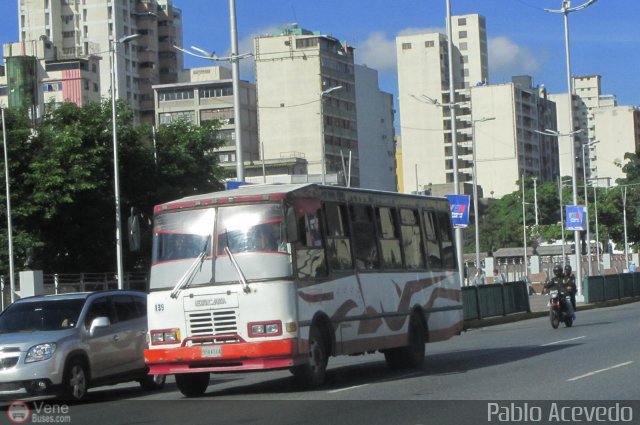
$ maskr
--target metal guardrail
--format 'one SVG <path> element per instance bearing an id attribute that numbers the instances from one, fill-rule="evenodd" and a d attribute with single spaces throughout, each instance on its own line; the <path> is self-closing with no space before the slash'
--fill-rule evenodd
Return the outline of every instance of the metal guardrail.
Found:
<path id="1" fill-rule="evenodd" d="M 464 320 L 472 320 L 495 316 L 502 316 L 513 313 L 530 311 L 528 285 L 524 282 L 521 281 L 517 282 L 509 282 L 502 284 L 493 284 L 463 287 L 462 293 Z"/>
<path id="2" fill-rule="evenodd" d="M 57 274 L 43 274 L 43 282 L 45 294 L 56 294 L 78 292 L 90 292 L 102 290 L 118 289 L 117 273 L 104 272 L 106 273 L 79 273 Z M 148 292 L 149 274 L 144 272 L 130 272 L 123 275 L 123 285 L 125 289 L 138 290 Z M 0 306 L 3 310 L 11 302 L 11 298 L 9 280 L 7 276 L 0 276 L 0 286 L 2 306 Z M 16 292 L 19 292 L 20 288 L 19 278 L 16 281 Z"/>

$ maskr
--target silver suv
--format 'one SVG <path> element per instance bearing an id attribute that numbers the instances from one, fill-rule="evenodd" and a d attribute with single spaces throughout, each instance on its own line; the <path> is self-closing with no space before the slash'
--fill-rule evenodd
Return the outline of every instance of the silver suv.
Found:
<path id="1" fill-rule="evenodd" d="M 146 315 L 146 294 L 134 291 L 106 291 L 102 292 L 38 296 L 21 299 L 10 305 L 0 315 L 0 391 L 24 389 L 31 395 L 53 392 L 65 400 L 82 400 L 90 387 L 137 380 L 145 390 L 160 389 L 164 384 L 164 375 L 148 375 L 143 356 L 146 343 L 147 320 Z"/>

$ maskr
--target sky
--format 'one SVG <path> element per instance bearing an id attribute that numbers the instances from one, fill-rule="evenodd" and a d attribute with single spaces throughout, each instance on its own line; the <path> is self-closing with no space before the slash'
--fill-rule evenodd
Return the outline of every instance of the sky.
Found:
<path id="1" fill-rule="evenodd" d="M 252 52 L 253 36 L 270 33 L 290 23 L 297 23 L 303 28 L 330 35 L 355 47 L 355 62 L 378 70 L 381 90 L 397 95 L 395 39 L 396 35 L 420 31 L 445 33 L 446 0 L 235 0 L 240 53 Z M 548 13 L 544 9 L 560 9 L 563 0 L 451 0 L 451 15 L 482 14 L 486 19 L 489 54 L 489 84 L 509 82 L 512 75 L 532 75 L 535 85 L 544 85 L 550 93 L 567 92 L 564 22 L 562 14 Z M 640 105 L 640 0 L 599 0 L 588 8 L 569 14 L 569 28 L 572 76 L 600 74 L 603 94 L 615 94 L 620 105 Z M 183 42 L 185 49 L 193 45 L 222 56 L 230 51 L 229 0 L 174 0 L 173 4 L 183 11 Z M 0 0 L 4 7 L 0 19 L 0 43 L 18 41 L 18 0 Z M 241 79 L 253 81 L 253 66 L 251 60 L 242 60 Z M 215 62 L 185 56 L 185 67 L 210 66 Z M 573 0 L 572 6 L 583 4 L 587 0 Z"/>

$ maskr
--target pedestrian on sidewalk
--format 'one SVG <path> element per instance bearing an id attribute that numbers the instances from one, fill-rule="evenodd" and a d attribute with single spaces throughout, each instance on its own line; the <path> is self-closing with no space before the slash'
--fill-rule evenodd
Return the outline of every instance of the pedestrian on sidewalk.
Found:
<path id="1" fill-rule="evenodd" d="M 499 269 L 495 268 L 493 272 L 493 282 L 496 283 L 505 283 L 506 281 L 506 279 L 503 273 L 500 272 Z"/>
<path id="2" fill-rule="evenodd" d="M 485 285 L 487 284 L 487 280 L 486 275 L 483 270 L 482 268 L 478 268 L 475 276 L 473 280 L 474 285 Z"/>

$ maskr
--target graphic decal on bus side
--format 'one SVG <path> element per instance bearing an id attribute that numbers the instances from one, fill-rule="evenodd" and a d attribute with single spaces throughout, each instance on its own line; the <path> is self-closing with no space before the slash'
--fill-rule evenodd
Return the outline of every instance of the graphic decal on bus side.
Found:
<path id="1" fill-rule="evenodd" d="M 403 327 L 408 319 L 408 315 L 396 316 L 386 316 L 385 313 L 397 313 L 408 312 L 414 295 L 444 281 L 448 276 L 437 276 L 416 280 L 408 281 L 403 288 L 396 281 L 392 282 L 399 296 L 398 306 L 395 311 L 385 311 L 382 303 L 377 310 L 374 306 L 367 305 L 359 321 L 358 335 L 374 334 L 384 323 L 392 331 L 398 331 Z M 429 298 L 423 306 L 427 310 L 426 319 L 428 320 L 430 310 L 438 299 L 446 299 L 460 303 L 460 290 L 437 287 L 431 291 Z M 336 325 L 346 319 L 351 312 L 360 306 L 354 300 L 350 299 L 342 303 L 331 316 L 332 322 Z M 304 301 L 311 304 L 334 300 L 335 296 L 333 292 L 310 294 L 298 290 L 298 296 Z"/>

